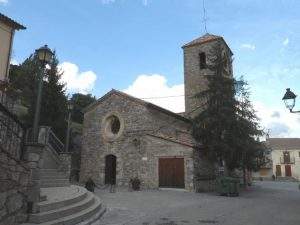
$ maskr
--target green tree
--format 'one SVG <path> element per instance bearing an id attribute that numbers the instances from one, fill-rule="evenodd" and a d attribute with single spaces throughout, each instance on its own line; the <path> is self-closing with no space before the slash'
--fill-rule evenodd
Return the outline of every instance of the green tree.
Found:
<path id="1" fill-rule="evenodd" d="M 82 109 L 83 109 L 92 103 L 96 101 L 96 98 L 90 94 L 86 94 L 77 93 L 73 94 L 70 100 L 71 101 L 73 105 L 72 116 L 72 121 L 75 122 L 82 124 L 83 122 L 83 116 Z"/>
<path id="2" fill-rule="evenodd" d="M 218 48 L 212 50 L 215 57 L 208 69 L 215 71 L 215 75 L 207 76 L 208 82 L 207 90 L 198 93 L 195 97 L 200 99 L 203 102 L 202 109 L 194 119 L 193 124 L 193 135 L 200 143 L 204 145 L 205 153 L 210 160 L 220 163 L 224 161 L 229 173 L 235 169 L 240 169 L 244 171 L 257 169 L 258 165 L 258 158 L 265 154 L 266 147 L 259 142 L 258 138 L 264 134 L 259 127 L 259 122 L 249 98 L 250 94 L 245 81 L 241 80 L 237 81 L 226 74 L 226 60 L 223 59 Z M 238 90 L 235 89 L 238 85 Z"/>
<path id="3" fill-rule="evenodd" d="M 63 141 L 65 137 L 67 108 L 67 99 L 65 91 L 65 84 L 61 83 L 60 79 L 62 75 L 62 72 L 58 70 L 58 60 L 55 53 L 50 68 L 45 70 L 43 85 L 42 101 L 41 104 L 40 125 L 50 126 L 58 137 Z M 21 90 L 21 103 L 28 108 L 28 113 L 20 119 L 29 127 L 32 127 L 35 109 L 38 83 L 38 75 L 41 69 L 39 62 L 36 55 L 33 54 L 25 60 L 21 65 L 12 67 L 10 74 L 10 80 L 14 88 Z"/>
<path id="4" fill-rule="evenodd" d="M 238 161 L 229 163 L 235 168 L 238 168 L 242 170 L 244 175 L 244 183 L 246 183 L 246 179 L 245 174 L 246 170 L 255 171 L 266 162 L 263 160 L 269 152 L 267 148 L 258 138 L 264 135 L 263 131 L 259 125 L 259 120 L 254 109 L 252 104 L 250 100 L 250 93 L 248 84 L 242 77 L 235 83 L 239 83 L 239 89 L 236 94 L 237 101 L 236 124 L 235 128 L 232 133 L 232 139 L 235 145 L 235 153 L 238 157 Z"/>
<path id="5" fill-rule="evenodd" d="M 203 104 L 201 107 L 201 111 L 195 116 L 193 123 L 193 137 L 205 146 L 205 155 L 212 161 L 223 162 L 223 160 L 228 161 L 228 157 L 232 154 L 232 147 L 229 139 L 229 135 L 235 122 L 235 111 L 236 101 L 234 97 L 234 80 L 226 75 L 225 66 L 226 61 L 222 57 L 219 47 L 217 47 L 211 50 L 211 55 L 215 56 L 208 68 L 213 71 L 216 71 L 214 75 L 206 76 L 208 83 L 207 89 L 197 94 L 194 98 L 199 98 Z"/>

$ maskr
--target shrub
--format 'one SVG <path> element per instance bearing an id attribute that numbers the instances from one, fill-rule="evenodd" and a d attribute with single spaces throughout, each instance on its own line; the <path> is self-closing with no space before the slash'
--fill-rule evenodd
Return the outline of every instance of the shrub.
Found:
<path id="1" fill-rule="evenodd" d="M 141 182 L 139 178 L 137 177 L 133 178 L 131 178 L 130 181 L 131 186 L 134 191 L 136 191 L 140 190 L 140 186 Z"/>

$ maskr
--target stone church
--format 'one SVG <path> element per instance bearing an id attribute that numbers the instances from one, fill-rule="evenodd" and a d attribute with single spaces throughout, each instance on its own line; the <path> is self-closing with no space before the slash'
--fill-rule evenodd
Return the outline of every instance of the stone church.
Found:
<path id="1" fill-rule="evenodd" d="M 217 54 L 221 54 L 223 60 L 227 61 L 226 72 L 228 76 L 232 76 L 232 52 L 222 37 L 210 34 L 206 34 L 182 46 L 184 57 L 185 112 L 178 114 L 170 111 L 148 102 L 113 89 L 95 102 L 84 109 L 83 141 L 82 146 L 80 179 L 82 183 L 91 177 L 96 183 L 103 185 L 113 182 L 118 186 L 128 186 L 131 179 L 136 177 L 140 179 L 142 188 L 157 188 L 161 187 L 176 188 L 182 188 L 192 191 L 208 191 L 213 188 L 215 172 L 215 167 L 201 156 L 201 144 L 194 141 L 192 137 L 192 125 L 191 120 L 202 107 L 200 101 L 194 97 L 196 93 L 204 90 L 207 86 L 206 76 L 211 76 L 215 74 L 211 66 Z"/>

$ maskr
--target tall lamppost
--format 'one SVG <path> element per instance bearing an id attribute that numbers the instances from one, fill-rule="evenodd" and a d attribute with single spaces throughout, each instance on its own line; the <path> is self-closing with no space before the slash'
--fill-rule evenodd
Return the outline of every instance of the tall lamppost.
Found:
<path id="1" fill-rule="evenodd" d="M 285 104 L 287 109 L 289 109 L 291 113 L 300 113 L 300 111 L 293 111 L 294 106 L 295 107 L 296 99 L 297 95 L 294 94 L 290 89 L 291 88 L 287 88 L 286 91 L 286 92 L 282 99 L 283 100 Z"/>
<path id="2" fill-rule="evenodd" d="M 46 65 L 50 63 L 52 60 L 54 53 L 49 49 L 47 45 L 44 46 L 36 50 L 35 52 L 40 63 L 41 67 L 40 72 L 39 70 L 38 85 L 38 91 L 37 96 L 35 113 L 34 117 L 33 130 L 33 134 L 34 142 L 38 142 L 39 128 L 40 112 L 41 106 L 42 92 L 43 84 L 43 80 L 45 72 Z"/>
<path id="3" fill-rule="evenodd" d="M 68 118 L 67 131 L 66 138 L 65 151 L 68 152 L 69 152 L 69 147 L 70 135 L 71 119 L 71 115 L 73 108 L 73 104 L 70 100 L 68 103 Z"/>

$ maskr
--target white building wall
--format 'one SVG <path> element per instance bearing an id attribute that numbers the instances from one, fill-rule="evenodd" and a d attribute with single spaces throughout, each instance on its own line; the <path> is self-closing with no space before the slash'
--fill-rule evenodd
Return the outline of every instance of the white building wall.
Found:
<path id="1" fill-rule="evenodd" d="M 0 21 L 0 81 L 2 80 L 6 80 L 8 74 L 8 69 L 10 58 L 10 54 L 13 36 L 13 29 Z"/>
<path id="2" fill-rule="evenodd" d="M 297 149 L 293 150 L 272 150 L 271 154 L 273 163 L 273 170 L 274 176 L 276 173 L 276 166 L 279 165 L 281 166 L 281 173 L 282 177 L 284 177 L 286 176 L 285 165 L 290 165 L 291 167 L 292 177 L 296 178 L 296 179 L 300 180 L 300 159 L 299 155 L 300 149 Z M 283 164 L 280 160 L 280 158 L 283 158 L 283 153 L 286 151 L 288 151 L 290 155 L 291 160 L 295 159 L 295 163 L 289 164 Z"/>

